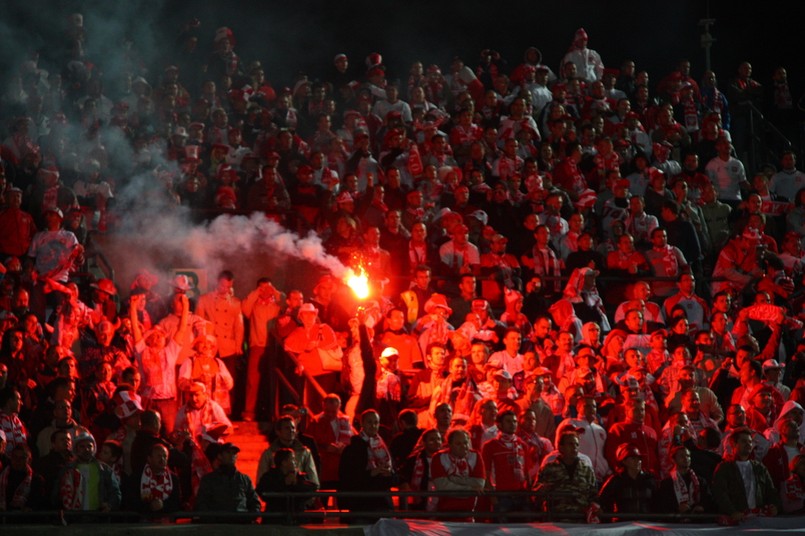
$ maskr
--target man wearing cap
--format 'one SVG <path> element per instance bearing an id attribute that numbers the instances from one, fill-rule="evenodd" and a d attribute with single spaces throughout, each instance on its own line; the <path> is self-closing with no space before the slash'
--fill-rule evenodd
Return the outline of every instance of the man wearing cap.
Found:
<path id="1" fill-rule="evenodd" d="M 780 363 L 774 359 L 767 359 L 762 364 L 762 375 L 763 381 L 777 390 L 781 395 L 784 400 L 788 400 L 791 394 L 791 389 L 781 382 L 782 375 L 785 365 Z"/>
<path id="2" fill-rule="evenodd" d="M 729 437 L 733 452 L 732 456 L 718 465 L 713 476 L 712 490 L 719 512 L 730 517 L 731 523 L 739 523 L 749 515 L 774 516 L 780 511 L 780 497 L 765 466 L 760 462 L 752 459 L 754 444 L 750 429 L 742 428 L 732 432 Z"/>
<path id="3" fill-rule="evenodd" d="M 120 428 L 116 431 L 108 436 L 107 440 L 112 440 L 117 441 L 121 445 L 123 453 L 120 462 L 123 473 L 127 476 L 132 475 L 131 450 L 136 435 L 140 427 L 140 416 L 143 410 L 139 396 L 133 391 L 119 391 L 112 400 L 115 405 L 114 414 L 120 420 L 121 424 Z"/>
<path id="4" fill-rule="evenodd" d="M 97 511 L 106 512 L 118 509 L 121 501 L 121 493 L 119 481 L 112 468 L 95 458 L 96 445 L 94 437 L 86 431 L 76 436 L 73 447 L 76 459 L 66 467 L 60 478 L 60 507 L 66 510 L 81 511 Z"/>
<path id="5" fill-rule="evenodd" d="M 452 313 L 452 309 L 447 305 L 447 298 L 442 294 L 434 293 L 425 304 L 425 315 L 419 319 L 413 327 L 414 333 L 419 332 L 419 345 L 426 355 L 431 344 L 438 344 L 446 347 L 450 334 L 455 328 L 447 320 Z"/>
<path id="6" fill-rule="evenodd" d="M 260 501 L 250 477 L 238 471 L 236 467 L 237 457 L 240 450 L 237 446 L 231 443 L 220 444 L 216 443 L 210 445 L 208 455 L 218 466 L 213 471 L 202 477 L 196 499 L 195 510 L 199 512 L 208 512 L 259 513 L 261 506 Z M 241 522 L 250 522 L 241 518 L 237 519 Z M 205 521 L 212 521 L 207 518 Z"/>
<path id="7" fill-rule="evenodd" d="M 610 477 L 602 487 L 600 491 L 600 503 L 603 510 L 607 512 L 639 513 L 653 513 L 655 509 L 656 482 L 652 474 L 642 471 L 642 455 L 639 448 L 632 444 L 622 443 L 615 452 L 618 465 L 617 472 Z"/>
<path id="8" fill-rule="evenodd" d="M 336 352 L 340 349 L 335 333 L 329 324 L 318 321 L 319 309 L 312 303 L 305 303 L 299 308 L 298 317 L 302 325 L 296 328 L 286 339 L 284 345 L 285 350 L 291 355 L 296 366 L 297 373 L 301 379 L 306 406 L 315 407 L 320 404 L 323 394 L 308 381 L 304 381 L 304 377 L 316 381 L 325 392 L 330 392 L 335 389 L 338 378 L 337 372 L 325 367 L 319 351 Z"/>

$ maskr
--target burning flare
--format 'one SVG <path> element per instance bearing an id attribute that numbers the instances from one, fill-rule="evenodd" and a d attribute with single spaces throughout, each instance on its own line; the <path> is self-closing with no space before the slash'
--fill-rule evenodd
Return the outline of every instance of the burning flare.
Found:
<path id="1" fill-rule="evenodd" d="M 368 278 L 365 271 L 359 266 L 356 271 L 351 268 L 348 268 L 346 273 L 345 280 L 346 284 L 350 287 L 358 299 L 363 300 L 369 297 L 370 293 Z"/>

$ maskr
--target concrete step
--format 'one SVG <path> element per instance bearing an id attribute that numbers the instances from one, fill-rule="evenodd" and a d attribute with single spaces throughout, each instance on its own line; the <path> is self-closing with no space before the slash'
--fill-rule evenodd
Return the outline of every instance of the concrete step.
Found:
<path id="1" fill-rule="evenodd" d="M 268 447 L 268 442 L 265 436 L 260 430 L 261 426 L 256 422 L 249 422 L 239 421 L 233 423 L 235 429 L 232 435 L 230 435 L 226 440 L 238 446 L 241 450 L 238 456 L 238 470 L 251 477 L 254 482 L 256 476 L 258 463 L 261 455 Z"/>

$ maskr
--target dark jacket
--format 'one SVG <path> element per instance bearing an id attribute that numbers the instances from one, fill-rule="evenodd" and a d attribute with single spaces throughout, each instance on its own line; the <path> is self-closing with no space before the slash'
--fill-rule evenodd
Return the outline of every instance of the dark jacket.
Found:
<path id="1" fill-rule="evenodd" d="M 654 513 L 654 502 L 656 498 L 656 481 L 650 473 L 640 472 L 636 478 L 632 478 L 623 471 L 611 475 L 602 487 L 600 493 L 600 502 L 602 509 L 606 512 L 641 513 Z"/>
<path id="2" fill-rule="evenodd" d="M 723 461 L 716 469 L 713 479 L 712 490 L 719 512 L 726 515 L 731 515 L 737 512 L 745 512 L 749 511 L 744 485 L 740 471 L 735 461 Z M 772 482 L 769 472 L 763 464 L 754 460 L 750 460 L 756 481 L 756 508 L 762 508 L 768 505 L 775 505 L 780 512 L 781 506 L 780 497 Z"/>
<path id="3" fill-rule="evenodd" d="M 339 491 L 388 491 L 393 483 L 393 478 L 379 475 L 371 476 L 371 470 L 367 468 L 369 459 L 369 444 L 362 439 L 360 435 L 351 436 L 350 444 L 342 452 L 339 467 L 339 478 L 340 484 Z M 339 499 L 339 504 L 353 510 L 362 510 L 366 511 L 392 509 L 390 498 L 368 498 L 347 498 Z"/>
<path id="4" fill-rule="evenodd" d="M 290 485 L 285 482 L 285 476 L 280 468 L 274 467 L 264 474 L 260 480 L 256 489 L 257 493 L 261 496 L 265 493 L 308 492 L 316 491 L 319 487 L 316 483 L 308 480 L 305 473 L 299 472 L 297 475 L 297 483 Z M 267 498 L 266 503 L 265 512 L 281 512 L 288 511 L 288 507 L 291 499 L 283 498 Z M 310 499 L 302 497 L 292 499 L 294 504 L 293 511 L 300 512 L 305 509 L 306 504 L 310 502 Z"/>
<path id="5" fill-rule="evenodd" d="M 238 471 L 233 467 L 221 466 L 201 479 L 196 500 L 195 510 L 201 512 L 207 511 L 230 512 L 259 512 L 261 507 L 259 498 L 253 486 L 251 479 L 246 475 Z"/>
<path id="6" fill-rule="evenodd" d="M 147 514 L 152 514 L 176 512 L 181 509 L 182 501 L 182 491 L 179 480 L 175 474 L 168 470 L 172 483 L 172 489 L 168 498 L 163 501 L 163 505 L 161 509 L 157 511 L 152 510 L 150 501 L 143 501 L 140 491 L 143 468 L 127 479 L 123 489 L 123 508 L 127 510 L 132 510 Z"/>
<path id="7" fill-rule="evenodd" d="M 657 512 L 662 513 L 679 513 L 679 505 L 674 488 L 673 481 L 669 476 L 660 482 L 656 497 L 656 502 Z M 689 505 L 691 509 L 697 506 L 703 507 L 705 512 L 712 512 L 714 508 L 709 486 L 705 479 L 697 475 L 699 482 L 700 497 L 698 502 Z M 686 483 L 690 484 L 690 478 L 683 477 Z"/>

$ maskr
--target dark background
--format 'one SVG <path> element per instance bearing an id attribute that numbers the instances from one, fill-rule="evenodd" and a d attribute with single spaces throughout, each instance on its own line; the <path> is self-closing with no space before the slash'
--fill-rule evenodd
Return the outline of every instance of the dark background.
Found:
<path id="1" fill-rule="evenodd" d="M 382 52 L 391 79 L 405 79 L 409 63 L 414 59 L 447 67 L 451 56 L 459 55 L 474 68 L 481 48 L 498 49 L 512 68 L 520 62 L 526 46 L 540 47 L 545 62 L 555 71 L 577 28 L 584 27 L 590 36 L 590 47 L 600 52 L 606 66 L 618 67 L 625 58 L 635 59 L 638 69 L 648 69 L 655 84 L 683 57 L 691 59 L 693 76 L 699 80 L 704 69 L 704 51 L 700 45 L 701 30 L 696 23 L 708 15 L 717 21 L 710 32 L 717 40 L 712 49 L 712 63 L 723 89 L 741 61 L 749 60 L 760 83 L 767 83 L 775 66 L 787 66 L 796 99 L 803 89 L 801 18 L 799 2 L 739 2 L 723 0 L 655 1 L 479 1 L 396 1 L 384 0 L 268 2 L 264 1 L 216 2 L 178 0 L 158 2 L 13 0 L 3 3 L 4 12 L 0 26 L 0 59 L 5 71 L 30 50 L 61 40 L 67 14 L 77 11 L 84 13 L 89 55 L 100 64 L 114 62 L 107 53 L 118 48 L 123 36 L 132 38 L 146 65 L 159 68 L 165 66 L 181 24 L 195 15 L 201 20 L 201 44 L 208 47 L 218 26 L 231 26 L 237 39 L 236 50 L 244 61 L 259 59 L 265 64 L 267 79 L 276 87 L 290 84 L 297 69 L 315 78 L 329 68 L 335 52 L 347 52 L 354 68 L 359 68 L 368 52 Z"/>

